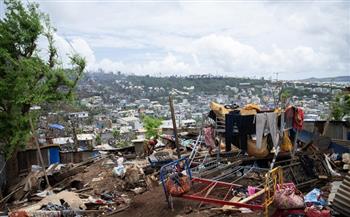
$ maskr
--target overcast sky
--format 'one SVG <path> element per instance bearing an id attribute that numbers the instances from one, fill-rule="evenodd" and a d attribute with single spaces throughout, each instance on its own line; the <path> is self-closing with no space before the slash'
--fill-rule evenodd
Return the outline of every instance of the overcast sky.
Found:
<path id="1" fill-rule="evenodd" d="M 275 77 L 274 72 L 279 72 L 282 79 L 298 79 L 302 78 L 350 75 L 350 1 L 285 1 L 281 2 L 245 1 L 189 1 L 91 1 L 43 0 L 39 2 L 42 10 L 50 15 L 53 25 L 57 28 L 56 43 L 60 50 L 62 61 L 66 61 L 63 54 L 70 52 L 72 46 L 88 60 L 88 70 L 103 69 L 107 71 L 121 71 L 127 73 L 158 75 L 164 76 L 173 74 L 182 75 L 207 73 L 232 76 Z"/>

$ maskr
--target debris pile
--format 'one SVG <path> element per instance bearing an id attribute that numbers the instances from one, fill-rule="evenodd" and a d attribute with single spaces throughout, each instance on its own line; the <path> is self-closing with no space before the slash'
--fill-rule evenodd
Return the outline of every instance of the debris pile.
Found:
<path id="1" fill-rule="evenodd" d="M 301 108 L 289 107 L 284 110 L 262 111 L 257 105 L 248 105 L 242 108 L 235 106 L 223 106 L 212 102 L 210 113 L 203 119 L 201 128 L 190 128 L 179 133 L 176 140 L 173 135 L 163 134 L 144 142 L 144 153 L 131 156 L 118 152 L 99 151 L 102 155 L 77 164 L 53 164 L 44 171 L 41 167 L 33 165 L 32 170 L 21 182 L 11 188 L 1 202 L 7 204 L 11 216 L 55 215 L 60 216 L 91 216 L 112 215 L 125 210 L 125 216 L 135 213 L 137 209 L 151 210 L 151 214 L 167 213 L 169 208 L 175 210 L 179 209 L 179 204 L 174 202 L 181 199 L 197 203 L 182 203 L 183 215 L 218 216 L 228 214 L 246 215 L 285 216 L 293 215 L 310 217 L 317 216 L 327 217 L 337 214 L 350 215 L 349 203 L 350 177 L 349 172 L 350 162 L 349 143 L 345 141 L 346 145 L 340 145 L 316 132 L 312 133 L 303 129 L 303 112 Z M 148 209 L 139 203 L 147 204 L 150 196 L 154 199 L 154 207 Z M 50 183 L 46 183 L 45 174 L 47 174 Z M 139 201 L 136 207 L 133 201 Z M 144 214 L 142 210 L 138 213 Z"/>
<path id="2" fill-rule="evenodd" d="M 46 171 L 49 179 L 50 185 L 45 182 L 44 175 L 42 171 L 35 170 L 29 173 L 27 177 L 13 188 L 14 192 L 5 199 L 12 202 L 9 207 L 10 213 L 14 216 L 19 213 L 26 213 L 27 216 L 36 216 L 44 213 L 49 214 L 60 213 L 61 216 L 92 215 L 108 215 L 118 212 L 127 208 L 132 200 L 129 198 L 136 194 L 140 194 L 148 189 L 152 188 L 151 181 L 154 177 L 150 175 L 145 175 L 141 166 L 145 161 L 124 162 L 119 158 L 109 154 L 108 156 L 96 158 L 82 163 L 65 165 L 59 164 L 51 165 Z M 115 175 L 115 168 L 119 166 L 123 166 L 124 170 L 123 174 Z"/>

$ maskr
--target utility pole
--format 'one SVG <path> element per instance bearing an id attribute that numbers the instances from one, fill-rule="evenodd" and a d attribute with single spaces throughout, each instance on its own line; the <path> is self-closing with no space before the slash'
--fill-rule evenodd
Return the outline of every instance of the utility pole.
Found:
<path id="1" fill-rule="evenodd" d="M 169 96 L 169 102 L 170 108 L 172 119 L 173 126 L 173 130 L 175 138 L 175 142 L 176 146 L 178 159 L 182 158 L 181 157 L 180 149 L 179 144 L 178 136 L 177 133 L 177 129 L 175 115 L 174 109 L 172 96 Z"/>
<path id="2" fill-rule="evenodd" d="M 73 136 L 74 146 L 74 150 L 77 151 L 79 146 L 77 136 L 76 129 L 76 125 L 77 121 L 74 115 L 71 119 L 70 117 L 70 121 L 69 119 L 72 129 Z"/>
<path id="3" fill-rule="evenodd" d="M 36 134 L 35 135 L 35 130 L 32 122 L 32 118 L 30 115 L 29 120 L 30 125 L 32 133 L 32 134 L 34 138 L 38 153 L 39 157 L 39 161 L 40 161 L 45 178 L 46 181 L 49 189 L 51 189 L 51 185 L 50 185 L 46 171 L 45 165 L 43 159 L 40 148 L 38 140 Z"/>

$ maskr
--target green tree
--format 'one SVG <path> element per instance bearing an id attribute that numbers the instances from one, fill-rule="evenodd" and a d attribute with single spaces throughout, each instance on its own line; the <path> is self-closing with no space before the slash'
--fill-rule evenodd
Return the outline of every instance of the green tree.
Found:
<path id="1" fill-rule="evenodd" d="M 121 134 L 120 135 L 120 130 L 118 130 L 114 129 L 112 133 L 114 139 L 116 139 L 116 140 L 120 138 Z"/>
<path id="2" fill-rule="evenodd" d="M 150 116 L 144 116 L 142 119 L 143 125 L 146 131 L 146 138 L 156 137 L 158 134 L 158 129 L 162 123 L 162 119 L 155 118 Z"/>
<path id="3" fill-rule="evenodd" d="M 102 139 L 100 134 L 97 134 L 96 137 L 95 141 L 96 139 L 96 144 L 99 145 L 103 144 L 102 143 Z"/>
<path id="4" fill-rule="evenodd" d="M 348 93 L 344 93 L 337 95 L 331 105 L 331 114 L 334 120 L 342 120 L 346 115 L 350 115 L 350 94 Z"/>
<path id="5" fill-rule="evenodd" d="M 72 65 L 70 69 L 64 69 L 61 63 L 57 59 L 57 50 L 54 45 L 54 34 L 55 30 L 50 24 L 48 16 L 40 12 L 38 4 L 30 3 L 24 6 L 22 2 L 18 0 L 5 0 L 6 10 L 4 18 L 0 20 L 0 151 L 9 157 L 14 150 L 19 146 L 24 147 L 29 137 L 30 128 L 29 126 L 30 108 L 34 105 L 39 105 L 73 98 L 73 90 L 83 73 L 86 64 L 84 59 L 75 53 L 69 57 Z M 38 41 L 39 37 L 44 38 L 48 41 L 47 54 L 46 58 L 39 54 Z"/>

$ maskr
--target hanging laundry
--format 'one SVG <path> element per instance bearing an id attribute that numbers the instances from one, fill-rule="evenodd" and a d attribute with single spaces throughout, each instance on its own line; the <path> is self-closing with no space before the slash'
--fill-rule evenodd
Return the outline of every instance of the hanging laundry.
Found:
<path id="1" fill-rule="evenodd" d="M 215 147 L 214 129 L 211 127 L 205 127 L 207 128 L 203 128 L 205 140 L 205 144 L 212 149 Z"/>
<path id="2" fill-rule="evenodd" d="M 256 116 L 256 145 L 257 149 L 260 149 L 262 144 L 262 139 L 264 135 L 265 129 L 269 129 L 268 130 L 271 135 L 272 141 L 275 148 L 277 147 L 278 143 L 277 124 L 277 114 L 273 112 L 268 112 L 270 113 L 258 113 Z"/>
<path id="3" fill-rule="evenodd" d="M 247 104 L 247 105 L 243 107 L 244 108 L 240 110 L 240 114 L 243 115 L 253 115 L 258 114 L 256 113 L 260 111 L 260 107 L 258 105 L 254 104 Z"/>
<path id="4" fill-rule="evenodd" d="M 287 131 L 284 131 L 283 136 L 283 138 L 281 146 L 281 151 L 283 152 L 287 152 L 292 150 L 293 146 L 293 145 L 289 137 L 289 130 L 285 130 Z"/>
<path id="5" fill-rule="evenodd" d="M 284 115 L 284 119 L 285 123 L 284 129 L 289 129 L 293 127 L 294 118 L 295 108 L 293 106 L 289 106 L 289 107 L 285 109 Z"/>
<path id="6" fill-rule="evenodd" d="M 269 155 L 270 151 L 268 148 L 267 136 L 265 136 L 264 138 L 263 136 L 261 148 L 259 150 L 256 146 L 256 141 L 251 140 L 253 139 L 248 139 L 248 143 L 247 150 L 248 155 L 251 156 L 262 158 L 263 158 Z"/>
<path id="7" fill-rule="evenodd" d="M 224 116 L 229 113 L 233 109 L 229 109 L 225 107 L 225 106 L 214 102 L 210 102 L 210 109 L 217 115 L 215 116 L 222 119 L 226 117 Z"/>
<path id="8" fill-rule="evenodd" d="M 259 112 L 261 110 L 259 105 L 255 104 L 248 104 L 246 105 L 245 105 L 243 109 L 248 110 L 255 110 Z"/>
<path id="9" fill-rule="evenodd" d="M 231 145 L 233 144 L 237 146 L 242 150 L 246 151 L 247 149 L 247 145 L 248 135 L 255 134 L 255 126 L 254 128 L 255 121 L 255 117 L 256 116 L 252 115 L 243 116 L 239 114 L 239 111 L 233 111 L 228 114 L 226 114 L 225 119 L 225 126 L 226 130 L 225 131 L 226 151 L 230 151 L 231 149 Z M 238 138 L 238 145 L 237 143 L 237 139 L 234 138 Z"/>
<path id="10" fill-rule="evenodd" d="M 293 128 L 297 129 L 298 130 L 302 130 L 303 126 L 304 116 L 304 110 L 303 112 L 302 108 L 298 107 L 295 111 L 294 115 Z"/>

